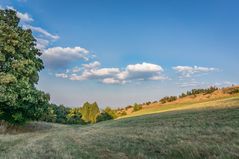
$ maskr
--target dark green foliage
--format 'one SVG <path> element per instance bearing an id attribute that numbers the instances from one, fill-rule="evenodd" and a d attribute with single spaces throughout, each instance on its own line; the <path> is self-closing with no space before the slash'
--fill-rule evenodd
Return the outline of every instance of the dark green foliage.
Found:
<path id="1" fill-rule="evenodd" d="M 39 78 L 38 76 L 38 72 L 43 69 L 43 62 L 39 57 L 41 54 L 36 47 L 36 41 L 33 36 L 31 30 L 25 30 L 18 26 L 19 21 L 20 19 L 16 16 L 16 12 L 12 10 L 0 10 L 0 120 L 4 120 L 10 123 L 15 124 L 21 124 L 29 120 L 36 120 L 40 119 L 47 110 L 50 97 L 49 95 L 43 92 L 36 89 L 35 84 L 37 84 Z"/>
<path id="2" fill-rule="evenodd" d="M 97 122 L 99 122 L 113 119 L 117 118 L 116 111 L 111 109 L 110 107 L 106 107 L 103 111 L 103 112 L 98 115 L 97 118 Z"/>
<path id="3" fill-rule="evenodd" d="M 48 107 L 46 114 L 45 112 L 41 119 L 42 121 L 51 122 L 56 122 L 57 116 L 55 111 L 55 107 L 57 107 L 53 104 L 50 104 Z"/>
<path id="4" fill-rule="evenodd" d="M 96 123 L 96 119 L 97 117 L 100 113 L 99 107 L 98 106 L 96 102 L 95 102 L 92 104 L 91 104 L 87 102 L 86 102 L 80 110 L 80 111 L 82 115 L 82 119 L 86 122 Z"/>
<path id="5" fill-rule="evenodd" d="M 104 109 L 104 113 L 105 112 L 108 114 L 114 119 L 117 117 L 116 113 L 117 112 L 109 107 L 107 107 Z"/>
<path id="6" fill-rule="evenodd" d="M 70 108 L 66 108 L 64 105 L 60 105 L 60 106 L 55 105 L 54 108 L 56 115 L 56 122 L 58 123 L 62 123 L 66 124 L 67 122 L 67 115 L 70 110 Z"/>
<path id="7" fill-rule="evenodd" d="M 167 96 L 161 99 L 160 100 L 161 103 L 163 104 L 167 102 L 171 102 L 177 100 L 177 96 Z"/>
<path id="8" fill-rule="evenodd" d="M 99 122 L 113 119 L 113 117 L 109 114 L 107 112 L 104 112 L 100 113 L 97 117 L 97 122 Z"/>
<path id="9" fill-rule="evenodd" d="M 142 105 L 140 104 L 135 103 L 133 107 L 133 112 L 138 111 L 142 109 Z"/>

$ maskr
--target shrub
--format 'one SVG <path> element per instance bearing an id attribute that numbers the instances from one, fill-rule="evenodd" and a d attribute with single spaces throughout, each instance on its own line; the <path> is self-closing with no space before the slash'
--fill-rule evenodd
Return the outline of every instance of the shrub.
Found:
<path id="1" fill-rule="evenodd" d="M 142 109 L 142 105 L 135 103 L 133 107 L 133 112 L 134 112 L 138 111 Z"/>
<path id="2" fill-rule="evenodd" d="M 163 104 L 167 102 L 171 102 L 177 100 L 177 96 L 168 96 L 164 97 L 161 99 L 160 100 L 161 103 Z"/>
<path id="3" fill-rule="evenodd" d="M 69 112 L 69 114 L 68 112 L 66 119 L 67 117 L 67 123 L 70 124 L 83 124 L 81 125 L 86 124 L 82 118 L 82 114 L 80 112 L 80 108 L 71 108 Z"/>

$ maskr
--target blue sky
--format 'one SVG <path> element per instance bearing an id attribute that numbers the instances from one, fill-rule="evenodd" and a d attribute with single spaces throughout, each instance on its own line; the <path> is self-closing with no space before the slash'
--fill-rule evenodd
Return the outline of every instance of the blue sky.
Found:
<path id="1" fill-rule="evenodd" d="M 42 58 L 46 67 L 40 74 L 40 80 L 37 87 L 51 94 L 51 101 L 58 104 L 64 104 L 70 106 L 79 106 L 86 101 L 97 101 L 102 108 L 106 106 L 118 107 L 130 104 L 157 100 L 166 95 L 177 95 L 182 92 L 194 88 L 200 88 L 215 85 L 221 87 L 239 83 L 239 76 L 238 72 L 239 64 L 239 28 L 239 0 L 184 0 L 180 1 L 176 0 L 77 0 L 60 1 L 54 0 L 16 0 L 12 1 L 6 0 L 0 0 L 1 8 L 11 8 L 16 10 L 21 20 L 21 25 L 26 28 L 31 28 L 37 40 L 37 47 L 42 50 L 43 54 Z"/>

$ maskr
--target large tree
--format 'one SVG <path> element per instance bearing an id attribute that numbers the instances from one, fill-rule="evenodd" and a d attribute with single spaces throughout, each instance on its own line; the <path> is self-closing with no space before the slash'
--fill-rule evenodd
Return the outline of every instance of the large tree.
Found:
<path id="1" fill-rule="evenodd" d="M 43 92 L 36 89 L 35 84 L 37 84 L 39 77 L 38 72 L 43 69 L 43 61 L 38 57 L 42 54 L 40 52 L 36 47 L 36 41 L 32 34 L 31 29 L 23 29 L 19 24 L 20 19 L 16 16 L 16 12 L 12 10 L 0 10 L 0 120 L 4 120 L 10 123 L 17 124 L 23 123 L 28 120 L 38 120 L 47 109 L 49 99 L 49 95 Z"/>

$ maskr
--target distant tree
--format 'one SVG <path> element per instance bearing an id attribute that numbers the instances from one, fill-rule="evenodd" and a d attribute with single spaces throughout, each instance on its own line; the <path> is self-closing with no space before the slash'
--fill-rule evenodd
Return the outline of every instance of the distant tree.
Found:
<path id="1" fill-rule="evenodd" d="M 187 96 L 185 93 L 181 93 L 183 94 L 179 95 L 179 98 L 183 98 Z"/>
<path id="2" fill-rule="evenodd" d="M 80 108 L 71 108 L 68 114 L 67 115 L 67 124 L 86 124 L 82 118 L 82 115 L 80 111 Z"/>
<path id="3" fill-rule="evenodd" d="M 142 105 L 135 103 L 133 107 L 133 112 L 138 111 L 142 109 Z"/>
<path id="4" fill-rule="evenodd" d="M 171 102 L 177 100 L 177 96 L 168 96 L 164 97 L 161 99 L 160 100 L 161 103 L 163 104 L 167 102 Z"/>
<path id="5" fill-rule="evenodd" d="M 16 11 L 10 10 L 4 10 L 0 9 L 0 119 L 13 124 L 22 124 L 29 120 L 39 120 L 42 116 L 48 109 L 48 102 L 50 98 L 50 95 L 36 89 L 35 84 L 37 84 L 39 77 L 38 72 L 43 69 L 43 62 L 40 58 L 41 53 L 36 47 L 36 41 L 32 34 L 31 29 L 24 29 L 18 25 L 20 20 L 16 15 Z"/>
<path id="6" fill-rule="evenodd" d="M 66 108 L 64 105 L 60 105 L 60 106 L 55 105 L 54 108 L 54 110 L 56 114 L 56 121 L 57 123 L 61 123 L 66 124 L 67 122 L 67 115 L 70 110 L 70 108 Z"/>
<path id="7" fill-rule="evenodd" d="M 99 122 L 113 119 L 113 117 L 109 114 L 107 112 L 104 112 L 100 113 L 97 117 L 97 122 Z"/>
<path id="8" fill-rule="evenodd" d="M 86 102 L 80 110 L 80 111 L 82 115 L 82 119 L 86 122 L 88 122 L 95 123 L 96 121 L 97 116 L 100 114 L 100 111 L 98 106 L 96 102 L 95 102 L 92 104 L 91 104 L 87 102 Z"/>
<path id="9" fill-rule="evenodd" d="M 115 111 L 109 107 L 106 107 L 104 110 L 105 113 L 109 114 L 112 118 L 113 119 L 115 119 L 117 116 Z"/>
<path id="10" fill-rule="evenodd" d="M 214 86 L 211 86 L 211 87 L 204 89 L 193 89 L 190 91 L 185 92 L 187 93 L 181 93 L 183 94 L 179 95 L 179 98 L 182 98 L 188 96 L 192 96 L 192 94 L 195 98 L 197 94 L 201 94 L 201 93 L 205 95 L 206 94 L 210 94 L 217 90 L 218 90 L 218 88 Z"/>

